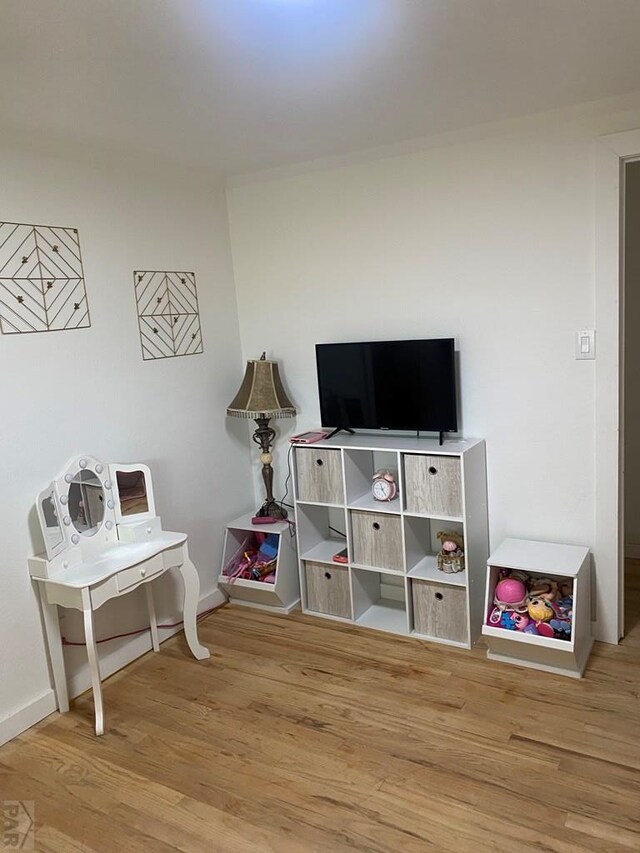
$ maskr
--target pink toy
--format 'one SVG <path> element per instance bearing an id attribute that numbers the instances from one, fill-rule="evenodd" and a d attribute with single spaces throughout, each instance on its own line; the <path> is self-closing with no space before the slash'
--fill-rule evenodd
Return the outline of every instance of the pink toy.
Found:
<path id="1" fill-rule="evenodd" d="M 503 579 L 498 582 L 495 588 L 494 602 L 498 607 L 515 609 L 522 608 L 526 609 L 526 605 L 527 591 L 524 583 L 518 579 L 509 577 Z"/>
<path id="2" fill-rule="evenodd" d="M 530 622 L 529 615 L 522 613 L 515 613 L 514 616 L 514 621 L 515 629 L 519 631 L 525 631 Z"/>

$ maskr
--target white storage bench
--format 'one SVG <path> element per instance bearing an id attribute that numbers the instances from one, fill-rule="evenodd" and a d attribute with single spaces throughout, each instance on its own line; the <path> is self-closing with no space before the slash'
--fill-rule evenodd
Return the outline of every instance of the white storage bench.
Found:
<path id="1" fill-rule="evenodd" d="M 585 547 L 514 539 L 508 539 L 489 557 L 486 584 L 485 609 L 482 633 L 488 648 L 487 658 L 578 678 L 582 676 L 593 644 L 591 604 L 591 558 L 589 549 Z M 487 624 L 489 614 L 493 608 L 495 589 L 503 569 L 518 570 L 533 578 L 547 578 L 566 582 L 572 586 L 573 610 L 570 639 L 560 639 L 517 631 Z"/>

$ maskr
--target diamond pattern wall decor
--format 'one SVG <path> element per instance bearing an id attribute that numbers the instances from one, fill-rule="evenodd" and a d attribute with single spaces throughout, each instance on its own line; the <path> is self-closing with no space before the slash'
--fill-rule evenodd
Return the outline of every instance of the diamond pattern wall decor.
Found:
<path id="1" fill-rule="evenodd" d="M 194 272 L 135 271 L 134 281 L 143 359 L 147 360 L 202 353 L 203 348 L 195 276 Z"/>
<path id="2" fill-rule="evenodd" d="M 0 330 L 5 334 L 54 331 L 91 327 L 90 319 L 77 229 L 0 222 Z"/>

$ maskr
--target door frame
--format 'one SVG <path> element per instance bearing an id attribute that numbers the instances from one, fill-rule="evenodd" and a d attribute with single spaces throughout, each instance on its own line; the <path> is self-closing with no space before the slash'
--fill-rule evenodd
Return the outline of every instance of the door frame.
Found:
<path id="1" fill-rule="evenodd" d="M 597 639 L 616 644 L 624 633 L 624 407 L 624 270 L 622 249 L 624 232 L 624 168 L 626 162 L 640 158 L 640 129 L 600 137 L 596 140 L 595 165 L 595 317 L 597 333 L 595 372 L 595 546 Z"/>

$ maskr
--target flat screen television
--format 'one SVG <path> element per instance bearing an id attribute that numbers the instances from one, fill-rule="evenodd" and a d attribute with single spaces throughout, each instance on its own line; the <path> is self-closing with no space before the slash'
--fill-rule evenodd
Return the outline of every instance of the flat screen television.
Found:
<path id="1" fill-rule="evenodd" d="M 443 339 L 348 343 L 316 344 L 316 357 L 322 425 L 339 429 L 374 429 L 403 431 L 448 432 L 457 431 L 457 403 L 454 338 Z"/>

